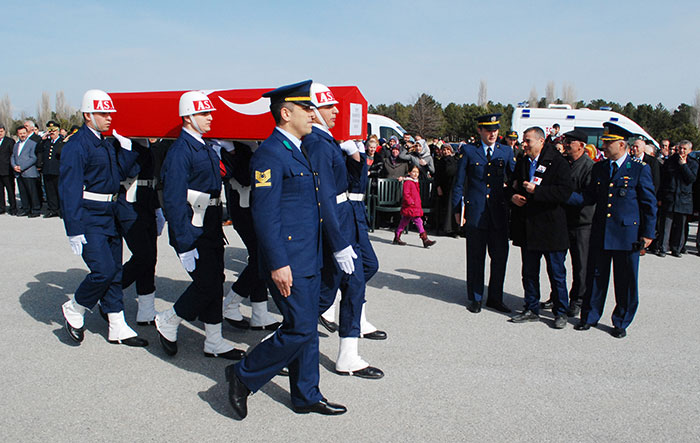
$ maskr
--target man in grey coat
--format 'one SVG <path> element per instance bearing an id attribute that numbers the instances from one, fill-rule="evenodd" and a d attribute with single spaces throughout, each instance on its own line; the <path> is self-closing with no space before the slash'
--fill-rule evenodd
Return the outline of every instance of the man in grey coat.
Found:
<path id="1" fill-rule="evenodd" d="M 18 216 L 38 217 L 40 215 L 41 203 L 38 191 L 39 172 L 36 166 L 37 159 L 36 154 L 36 142 L 28 138 L 28 133 L 25 127 L 18 127 L 16 132 L 19 139 L 14 146 L 12 156 L 10 160 L 18 183 L 21 203 L 21 211 Z"/>

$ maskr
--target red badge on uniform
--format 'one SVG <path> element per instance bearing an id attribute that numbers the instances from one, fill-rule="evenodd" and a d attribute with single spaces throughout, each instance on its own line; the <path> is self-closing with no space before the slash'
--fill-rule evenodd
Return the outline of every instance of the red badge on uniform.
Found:
<path id="1" fill-rule="evenodd" d="M 115 111 L 115 109 L 111 100 L 93 100 L 93 107 L 95 111 L 100 111 L 104 112 L 109 111 Z"/>
<path id="2" fill-rule="evenodd" d="M 532 183 L 533 181 L 534 185 L 539 186 L 541 184 L 542 180 L 542 178 L 540 177 L 534 177 Z"/>
<path id="3" fill-rule="evenodd" d="M 195 112 L 198 112 L 210 110 L 214 109 L 212 104 L 210 100 L 196 100 L 198 101 L 193 101 Z"/>

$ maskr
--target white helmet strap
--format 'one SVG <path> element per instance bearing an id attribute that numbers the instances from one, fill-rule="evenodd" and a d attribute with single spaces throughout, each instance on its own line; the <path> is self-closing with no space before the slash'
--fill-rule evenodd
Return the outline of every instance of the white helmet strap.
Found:
<path id="1" fill-rule="evenodd" d="M 313 110 L 317 119 L 318 119 L 318 123 L 322 125 L 324 128 L 329 129 L 330 129 L 316 106 L 315 108 L 314 106 Z"/>
<path id="2" fill-rule="evenodd" d="M 89 113 L 91 121 L 92 121 L 94 128 L 97 132 L 103 132 L 101 128 L 98 125 L 93 112 Z"/>
<path id="3" fill-rule="evenodd" d="M 194 114 L 189 115 L 191 124 L 195 130 L 201 134 L 203 134 L 205 133 L 201 130 L 194 117 L 196 115 Z"/>

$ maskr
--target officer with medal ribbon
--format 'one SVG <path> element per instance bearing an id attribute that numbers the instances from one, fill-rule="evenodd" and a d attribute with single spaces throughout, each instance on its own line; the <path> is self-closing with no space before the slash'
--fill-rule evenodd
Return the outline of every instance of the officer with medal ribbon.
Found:
<path id="1" fill-rule="evenodd" d="M 341 291 L 339 334 L 340 338 L 338 357 L 336 361 L 336 373 L 343 375 L 352 375 L 364 378 L 379 379 L 385 374 L 379 369 L 371 366 L 359 356 L 358 343 L 361 331 L 360 326 L 361 313 L 365 297 L 365 281 L 358 236 L 358 219 L 366 216 L 355 212 L 348 199 L 348 177 L 345 157 L 361 161 L 359 151 L 354 143 L 344 144 L 345 152 L 338 144 L 329 130 L 334 127 L 338 110 L 336 106 L 337 101 L 328 87 L 315 81 L 310 88 L 311 101 L 314 106 L 314 119 L 312 132 L 304 137 L 303 142 L 314 170 L 319 174 L 321 199 L 322 205 L 327 205 L 327 214 L 323 226 L 323 240 L 324 258 L 322 270 L 320 311 L 325 312 L 335 301 L 337 290 Z"/>
<path id="2" fill-rule="evenodd" d="M 311 132 L 313 115 L 310 88 L 312 80 L 277 88 L 262 95 L 271 99 L 270 109 L 276 125 L 270 137 L 262 143 L 253 156 L 251 162 L 252 191 L 251 204 L 253 220 L 259 243 L 261 271 L 267 278 L 271 294 L 283 317 L 283 324 L 271 336 L 256 346 L 241 362 L 227 367 L 225 373 L 229 386 L 229 400 L 236 414 L 242 419 L 247 416 L 247 399 L 250 393 L 257 391 L 281 371 L 284 367 L 288 367 L 292 406 L 295 412 L 334 415 L 345 413 L 346 407 L 325 400 L 319 389 L 319 367 L 318 326 L 320 287 L 320 271 L 322 263 L 321 242 L 323 216 L 318 179 L 302 146 L 301 138 Z"/>
<path id="3" fill-rule="evenodd" d="M 507 199 L 504 188 L 514 169 L 514 154 L 511 148 L 497 142 L 501 114 L 489 114 L 477 117 L 477 127 L 481 140 L 476 145 L 470 144 L 464 146 L 455 181 L 452 204 L 457 218 L 463 212 L 465 220 L 457 220 L 460 225 L 466 222 L 467 254 L 467 309 L 471 312 L 479 314 L 484 294 L 484 268 L 487 249 L 491 260 L 488 300 L 486 306 L 506 314 L 512 311 L 503 303 L 503 289 L 508 251 L 508 222 Z"/>
<path id="4" fill-rule="evenodd" d="M 60 169 L 60 156 L 64 141 L 59 135 L 59 126 L 55 121 L 51 120 L 46 125 L 48 135 L 42 141 L 37 150 L 37 166 L 40 171 L 43 178 L 44 188 L 46 194 L 47 212 L 43 218 L 49 218 L 59 216 L 59 204 L 58 184 Z"/>
<path id="5" fill-rule="evenodd" d="M 612 315 L 613 330 L 609 333 L 615 338 L 626 337 L 626 331 L 633 319 L 638 306 L 638 273 L 640 250 L 649 246 L 654 236 L 657 208 L 651 171 L 648 165 L 634 161 L 628 153 L 628 140 L 633 134 L 616 124 L 605 122 L 602 138 L 606 159 L 594 165 L 591 172 L 591 181 L 582 193 L 574 193 L 570 199 L 571 204 L 596 204 L 591 230 L 589 258 L 587 268 L 586 292 L 583 300 L 580 321 L 574 328 L 583 331 L 597 325 L 602 314 L 609 284 L 611 261 L 614 268 L 614 284 L 616 305 Z"/>
<path id="6" fill-rule="evenodd" d="M 169 149 L 162 168 L 164 216 L 168 222 L 169 240 L 193 281 L 171 308 L 156 315 L 155 321 L 162 345 L 167 355 L 175 355 L 177 351 L 177 329 L 182 320 L 192 321 L 201 320 L 205 327 L 204 356 L 209 357 L 219 357 L 232 360 L 240 360 L 245 354 L 222 338 L 222 308 L 224 273 L 224 236 L 222 226 L 222 210 L 220 196 L 222 185 L 220 159 L 214 149 L 202 139 L 202 135 L 210 130 L 215 109 L 208 97 L 200 91 L 188 91 L 181 96 L 179 102 L 179 114 L 182 119 L 182 130 L 178 138 Z"/>
<path id="7" fill-rule="evenodd" d="M 60 166 L 59 187 L 62 214 L 67 235 L 74 253 L 82 256 L 90 271 L 76 291 L 74 297 L 62 306 L 66 329 L 72 339 L 81 343 L 84 337 L 84 314 L 99 302 L 108 319 L 109 325 L 108 342 L 138 347 L 147 346 L 147 341 L 141 338 L 126 324 L 123 311 L 123 295 L 121 286 L 122 270 L 122 239 L 118 231 L 116 211 L 116 199 L 121 181 L 136 159 L 136 155 L 131 152 L 131 142 L 114 131 L 113 134 L 122 148 L 116 148 L 100 134 L 109 130 L 115 108 L 109 95 L 102 90 L 89 90 L 84 94 L 81 109 L 85 123 L 63 147 Z"/>

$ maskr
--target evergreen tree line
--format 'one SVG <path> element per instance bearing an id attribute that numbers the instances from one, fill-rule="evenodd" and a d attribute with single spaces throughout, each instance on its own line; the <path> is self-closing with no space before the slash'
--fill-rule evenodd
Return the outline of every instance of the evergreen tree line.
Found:
<path id="1" fill-rule="evenodd" d="M 506 105 L 489 101 L 484 105 L 451 103 L 444 107 L 430 95 L 422 93 L 414 104 L 405 105 L 401 103 L 370 105 L 369 112 L 386 116 L 396 121 L 411 134 L 419 134 L 427 138 L 437 137 L 452 141 L 466 140 L 470 137 L 478 138 L 476 127 L 476 117 L 488 113 L 502 113 L 500 134 L 504 135 L 511 127 L 512 116 L 515 108 L 511 103 Z M 625 105 L 601 99 L 597 99 L 589 102 L 578 101 L 572 107 L 577 109 L 586 108 L 597 110 L 606 107 L 635 121 L 657 140 L 668 139 L 675 143 L 683 139 L 690 140 L 696 149 L 700 149 L 700 130 L 697 125 L 700 116 L 696 107 L 683 103 L 671 112 L 660 103 L 655 106 L 648 104 L 635 105 L 629 102 Z M 545 107 L 546 100 L 543 96 L 538 103 L 538 107 Z M 559 98 L 555 103 L 563 103 Z"/>

